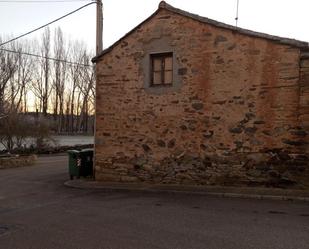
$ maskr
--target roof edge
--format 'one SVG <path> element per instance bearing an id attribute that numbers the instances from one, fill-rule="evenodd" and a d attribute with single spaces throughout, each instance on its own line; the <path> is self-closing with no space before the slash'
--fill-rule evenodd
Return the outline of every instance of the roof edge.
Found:
<path id="1" fill-rule="evenodd" d="M 211 25 L 221 28 L 230 30 L 243 34 L 256 37 L 258 38 L 262 38 L 270 40 L 284 44 L 298 47 L 303 48 L 309 48 L 309 43 L 307 42 L 294 39 L 271 35 L 266 33 L 259 32 L 241 28 L 211 19 L 194 14 L 174 7 L 170 5 L 163 1 L 162 1 L 159 6 L 166 9 L 178 14 L 182 15 L 201 22 L 210 24 Z"/>
<path id="2" fill-rule="evenodd" d="M 309 59 L 309 52 L 305 52 L 301 53 L 301 59 L 305 60 L 303 59 Z"/>
<path id="3" fill-rule="evenodd" d="M 159 8 L 151 15 L 146 19 L 131 30 L 115 42 L 112 45 L 105 49 L 97 55 L 94 57 L 93 57 L 91 61 L 94 63 L 101 57 L 109 52 L 125 38 L 128 36 L 141 26 L 148 21 L 158 13 L 161 8 L 160 9 L 160 5 Z M 163 0 L 160 4 L 163 2 L 164 2 Z"/>
<path id="4" fill-rule="evenodd" d="M 118 44 L 125 38 L 149 20 L 158 13 L 161 9 L 165 9 L 171 12 L 184 16 L 203 23 L 206 23 L 219 28 L 230 30 L 237 33 L 242 34 L 249 36 L 268 40 L 285 45 L 289 45 L 295 47 L 305 50 L 309 50 L 309 43 L 307 42 L 294 39 L 271 35 L 264 33 L 254 31 L 237 27 L 227 24 L 220 22 L 185 11 L 174 7 L 163 1 L 159 3 L 158 9 L 150 16 L 130 31 L 123 36 L 108 48 L 104 50 L 96 56 L 90 60 L 94 63 L 101 57 L 109 52 Z"/>

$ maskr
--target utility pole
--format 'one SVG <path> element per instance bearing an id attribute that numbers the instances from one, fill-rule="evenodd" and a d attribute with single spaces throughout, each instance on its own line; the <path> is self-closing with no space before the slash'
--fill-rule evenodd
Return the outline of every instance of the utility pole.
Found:
<path id="1" fill-rule="evenodd" d="M 236 24 L 235 25 L 237 29 L 238 26 L 239 12 L 239 0 L 237 0 L 236 13 L 236 17 L 235 18 Z"/>
<path id="2" fill-rule="evenodd" d="M 94 0 L 97 4 L 96 23 L 96 55 L 98 55 L 102 52 L 103 48 L 103 5 L 102 0 Z M 94 148 L 93 167 L 93 174 L 94 180 L 96 177 L 96 172 L 95 168 L 96 164 L 96 142 L 94 141 Z M 97 140 L 96 139 L 96 112 L 95 110 L 94 121 L 94 140 Z M 95 100 L 95 109 L 97 106 L 96 101 L 96 97 Z M 97 67 L 95 67 L 96 69 L 97 71 Z M 97 73 L 94 74 L 97 75 Z"/>
<path id="3" fill-rule="evenodd" d="M 96 55 L 97 55 L 102 51 L 103 47 L 103 5 L 102 0 L 96 0 L 97 4 L 96 23 Z"/>

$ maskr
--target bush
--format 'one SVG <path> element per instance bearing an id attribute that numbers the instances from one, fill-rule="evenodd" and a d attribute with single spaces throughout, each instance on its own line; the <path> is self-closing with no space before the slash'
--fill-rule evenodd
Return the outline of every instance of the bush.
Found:
<path id="1" fill-rule="evenodd" d="M 6 116 L 0 119 L 0 142 L 5 148 L 9 153 L 15 148 L 22 149 L 26 144 L 28 139 L 34 139 L 35 141 L 34 147 L 41 148 L 45 146 L 47 140 L 50 140 L 49 127 L 48 122 L 41 118 L 29 118 L 22 114 L 18 113 L 14 111 L 9 112 Z"/>

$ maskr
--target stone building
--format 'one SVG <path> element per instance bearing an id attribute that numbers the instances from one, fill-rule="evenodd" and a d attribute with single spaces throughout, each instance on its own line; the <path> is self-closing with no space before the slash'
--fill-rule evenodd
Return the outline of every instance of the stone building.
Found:
<path id="1" fill-rule="evenodd" d="M 309 43 L 264 34 L 238 28 L 183 11 L 161 2 L 156 12 L 110 47 L 93 59 L 96 64 L 97 86 L 96 107 L 95 162 L 95 176 L 97 180 L 113 182 L 137 182 L 173 184 L 251 185 L 309 187 L 308 143 L 309 119 Z"/>

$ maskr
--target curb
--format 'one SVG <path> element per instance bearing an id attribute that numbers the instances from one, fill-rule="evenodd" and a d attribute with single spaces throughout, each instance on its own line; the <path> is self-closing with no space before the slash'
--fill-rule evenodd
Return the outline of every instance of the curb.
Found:
<path id="1" fill-rule="evenodd" d="M 219 192 L 215 191 L 203 190 L 205 191 L 199 190 L 177 189 L 169 188 L 167 185 L 166 188 L 156 188 L 156 186 L 133 186 L 123 185 L 125 186 L 117 185 L 99 185 L 95 183 L 91 186 L 89 185 L 87 181 L 82 182 L 79 180 L 78 182 L 73 180 L 69 180 L 64 182 L 64 186 L 72 188 L 80 189 L 97 190 L 102 190 L 108 192 L 133 192 L 156 193 L 184 194 L 211 196 L 227 198 L 233 198 L 256 199 L 261 200 L 292 201 L 309 202 L 309 197 L 305 196 L 276 195 L 258 194 L 238 193 L 234 193 L 226 191 Z"/>
<path id="2" fill-rule="evenodd" d="M 67 156 L 67 153 L 65 152 L 62 152 L 58 153 L 44 154 L 35 154 L 39 157 L 38 158 L 50 157 L 51 156 L 56 157 L 60 157 Z"/>

